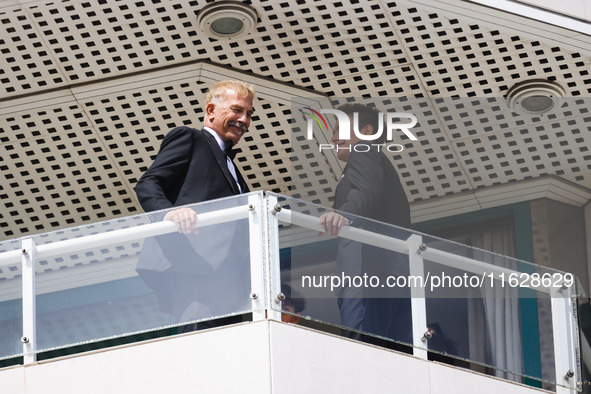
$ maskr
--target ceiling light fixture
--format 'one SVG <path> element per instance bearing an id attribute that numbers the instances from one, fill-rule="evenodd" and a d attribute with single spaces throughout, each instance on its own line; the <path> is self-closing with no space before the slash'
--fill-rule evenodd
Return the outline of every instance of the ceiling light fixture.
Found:
<path id="1" fill-rule="evenodd" d="M 555 108 L 559 108 L 562 104 L 562 100 L 566 93 L 564 89 L 557 83 L 545 80 L 535 79 L 533 80 L 525 81 L 517 84 L 508 90 L 507 95 L 507 101 L 510 108 L 518 113 L 528 115 L 538 115 L 543 114 Z"/>
<path id="2" fill-rule="evenodd" d="M 200 30 L 209 37 L 217 39 L 233 39 L 241 37 L 250 33 L 255 27 L 257 20 L 257 15 L 254 9 L 243 3 L 236 1 L 217 1 L 203 8 L 198 15 L 197 20 Z"/>

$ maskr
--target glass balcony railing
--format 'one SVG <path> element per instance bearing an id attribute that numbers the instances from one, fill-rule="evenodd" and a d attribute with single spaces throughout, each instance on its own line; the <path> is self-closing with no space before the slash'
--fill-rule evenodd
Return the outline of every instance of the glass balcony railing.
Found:
<path id="1" fill-rule="evenodd" d="M 558 392 L 583 391 L 589 345 L 579 327 L 579 314 L 586 317 L 589 302 L 578 290 L 576 279 L 570 274 L 348 214 L 351 224 L 343 228 L 339 237 L 319 236 L 319 218 L 327 208 L 272 193 L 253 192 L 249 194 L 197 204 L 191 207 L 198 213 L 197 234 L 178 234 L 173 223 L 162 220 L 166 212 L 154 212 L 0 243 L 0 359 L 22 358 L 24 363 L 33 362 L 44 352 L 165 329 L 185 331 L 245 320 L 273 319 L 294 322 L 358 340 Z"/>
<path id="2" fill-rule="evenodd" d="M 2 299 L 0 303 L 0 358 L 23 356 L 33 360 L 35 354 L 154 330 L 193 324 L 218 318 L 242 315 L 253 312 L 254 304 L 250 297 L 251 278 L 250 261 L 255 252 L 261 253 L 263 242 L 249 230 L 249 198 L 261 199 L 260 193 L 203 203 L 193 208 L 199 212 L 198 234 L 182 235 L 171 222 L 163 222 L 164 211 L 146 214 L 43 234 L 30 239 L 9 241 L 1 244 L 0 260 Z M 262 231 L 262 226 L 251 226 L 252 231 Z M 250 241 L 257 243 L 251 248 Z"/>
<path id="3" fill-rule="evenodd" d="M 281 261 L 281 282 L 296 297 L 306 301 L 305 318 L 338 334 L 487 373 L 510 380 L 558 391 L 562 389 L 581 389 L 577 329 L 577 316 L 574 310 L 577 288 L 574 275 L 422 234 L 347 214 L 352 223 L 338 239 L 318 236 L 319 218 L 327 208 L 276 195 L 282 208 L 277 215 L 280 223 L 279 242 L 284 250 Z"/>

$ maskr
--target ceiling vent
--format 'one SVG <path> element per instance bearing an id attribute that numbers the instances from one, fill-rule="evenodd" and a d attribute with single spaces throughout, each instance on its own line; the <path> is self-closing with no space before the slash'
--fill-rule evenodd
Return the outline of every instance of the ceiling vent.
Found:
<path id="1" fill-rule="evenodd" d="M 543 114 L 561 106 L 563 97 L 565 96 L 565 91 L 559 84 L 545 80 L 529 80 L 517 84 L 510 88 L 507 93 L 507 101 L 510 108 L 519 114 L 534 115 L 538 115 Z"/>
<path id="2" fill-rule="evenodd" d="M 255 10 L 247 5 L 236 1 L 218 1 L 203 8 L 198 15 L 197 20 L 200 30 L 209 37 L 215 39 L 236 39 L 245 36 L 254 30 L 257 20 L 257 15 Z"/>

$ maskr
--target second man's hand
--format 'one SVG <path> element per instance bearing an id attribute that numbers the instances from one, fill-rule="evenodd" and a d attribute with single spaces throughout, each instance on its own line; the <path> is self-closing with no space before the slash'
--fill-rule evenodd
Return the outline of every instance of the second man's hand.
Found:
<path id="1" fill-rule="evenodd" d="M 338 236 L 342 227 L 350 224 L 349 220 L 343 216 L 335 212 L 331 212 L 323 214 L 320 218 L 320 224 L 324 231 L 324 232 L 320 231 L 317 235 L 321 236 L 325 234 L 329 234 L 332 236 Z"/>
<path id="2" fill-rule="evenodd" d="M 179 233 L 187 234 L 192 233 L 196 234 L 199 232 L 197 228 L 194 228 L 197 222 L 197 213 L 193 210 L 189 208 L 180 208 L 169 212 L 165 215 L 164 220 L 173 221 L 176 225 Z"/>

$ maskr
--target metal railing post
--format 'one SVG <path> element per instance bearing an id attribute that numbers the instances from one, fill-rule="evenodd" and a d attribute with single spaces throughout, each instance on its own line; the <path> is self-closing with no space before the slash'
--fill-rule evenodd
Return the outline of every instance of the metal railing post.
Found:
<path id="1" fill-rule="evenodd" d="M 417 285 L 410 287 L 411 295 L 412 327 L 413 341 L 413 354 L 418 357 L 426 360 L 428 355 L 426 348 L 427 346 L 428 334 L 426 334 L 427 326 L 425 290 L 423 286 Z M 409 262 L 409 271 L 410 277 L 419 278 L 424 278 L 424 265 L 423 258 L 421 253 L 425 250 L 421 236 L 414 234 L 407 239 Z"/>
<path id="2" fill-rule="evenodd" d="M 575 303 L 572 297 L 572 287 L 564 287 L 554 290 L 551 294 L 552 324 L 555 362 L 556 382 L 556 392 L 559 394 L 573 394 L 577 391 L 577 387 L 580 383 L 579 370 L 577 366 L 577 342 L 574 312 Z"/>
<path id="3" fill-rule="evenodd" d="M 260 193 L 249 196 L 248 214 L 249 224 L 251 287 L 251 294 L 250 294 L 252 305 L 253 321 L 262 320 L 266 318 L 265 313 L 266 305 L 265 282 L 265 276 L 264 261 L 266 260 L 265 253 L 265 239 L 266 225 L 264 219 L 264 198 Z"/>
<path id="4" fill-rule="evenodd" d="M 276 213 L 281 212 L 281 207 L 278 203 L 278 199 L 273 196 L 266 196 L 267 203 L 265 212 L 267 216 L 267 231 L 266 233 L 268 237 L 267 242 L 268 249 L 267 256 L 268 258 L 266 267 L 267 271 L 268 288 L 270 289 L 268 311 L 268 318 L 281 321 L 281 302 L 285 297 L 282 292 L 281 285 L 279 242 L 279 221 Z"/>
<path id="5" fill-rule="evenodd" d="M 37 350 L 36 341 L 36 303 L 35 272 L 36 246 L 33 239 L 26 239 L 22 241 L 22 291 L 23 335 L 21 339 L 23 344 L 24 364 L 28 364 L 35 363 L 37 358 L 36 352 Z"/>

